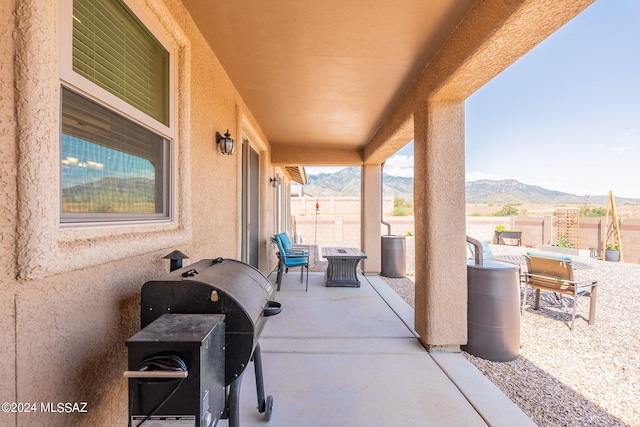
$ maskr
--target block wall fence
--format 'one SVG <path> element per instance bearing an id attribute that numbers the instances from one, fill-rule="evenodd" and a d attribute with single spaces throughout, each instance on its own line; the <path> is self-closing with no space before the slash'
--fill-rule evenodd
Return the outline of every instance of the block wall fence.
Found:
<path id="1" fill-rule="evenodd" d="M 467 217 L 467 234 L 480 240 L 492 241 L 496 225 L 504 225 L 507 230 L 515 230 L 522 231 L 522 246 L 537 248 L 544 244 L 555 244 L 556 238 L 555 218 L 551 216 L 537 217 L 514 217 Z M 620 226 L 624 258 L 624 262 L 640 263 L 640 219 L 632 218 L 622 218 Z M 605 232 L 605 218 L 579 218 L 579 234 L 580 244 L 578 249 L 592 250 L 599 254 L 602 247 L 602 237 Z"/>
<path id="2" fill-rule="evenodd" d="M 361 201 L 360 197 L 315 197 L 307 195 L 297 197 L 291 197 L 291 212 L 297 216 L 315 216 L 316 212 L 316 202 L 319 206 L 318 215 L 355 215 L 359 217 L 361 209 Z M 385 197 L 383 200 L 383 211 L 385 215 L 392 215 L 394 208 L 394 199 L 391 197 Z"/>
<path id="3" fill-rule="evenodd" d="M 294 215 L 294 233 L 299 241 L 310 244 L 324 245 L 339 245 L 360 246 L 360 215 L 332 215 L 324 212 L 322 205 L 316 222 L 316 215 Z M 543 245 L 556 243 L 555 217 L 551 216 L 535 217 L 511 217 L 467 217 L 466 234 L 479 240 L 492 241 L 496 225 L 504 225 L 505 229 L 522 231 L 522 246 L 536 249 Z M 596 255 L 600 253 L 605 224 L 605 218 L 580 218 L 579 225 L 580 249 L 593 250 Z M 622 246 L 625 262 L 640 263 L 640 219 L 628 218 L 621 221 Z M 410 216 L 391 216 L 385 215 L 384 220 L 391 224 L 391 235 L 414 235 L 414 218 Z M 387 234 L 387 227 L 381 224 L 381 235 Z"/>

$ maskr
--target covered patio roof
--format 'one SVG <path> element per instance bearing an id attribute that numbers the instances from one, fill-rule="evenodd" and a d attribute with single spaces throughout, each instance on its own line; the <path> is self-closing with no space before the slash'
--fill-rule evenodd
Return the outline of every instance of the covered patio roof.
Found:
<path id="1" fill-rule="evenodd" d="M 181 0 L 191 15 L 271 144 L 271 162 L 276 165 L 347 165 L 380 164 L 413 138 L 413 114 L 416 104 L 430 100 L 463 100 L 583 9 L 588 1 L 554 2 L 511 0 L 506 1 L 446 0 L 391 2 L 383 0 L 361 0 L 347 1 L 280 0 L 275 2 Z"/>
<path id="2" fill-rule="evenodd" d="M 289 0 L 272 2 L 183 0 L 186 6 L 272 144 L 350 148 L 364 148 L 394 106 L 413 83 L 476 0 L 452 0 L 395 2 L 362 0 L 350 1 L 307 1 Z"/>

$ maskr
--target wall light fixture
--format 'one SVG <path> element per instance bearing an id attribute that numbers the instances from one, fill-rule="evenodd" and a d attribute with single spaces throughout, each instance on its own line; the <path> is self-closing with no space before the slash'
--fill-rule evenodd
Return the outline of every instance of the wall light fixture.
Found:
<path id="1" fill-rule="evenodd" d="M 217 133 L 217 143 L 219 147 L 222 154 L 229 155 L 233 154 L 235 147 L 235 142 L 232 138 L 227 128 L 227 132 L 223 136 Z"/>

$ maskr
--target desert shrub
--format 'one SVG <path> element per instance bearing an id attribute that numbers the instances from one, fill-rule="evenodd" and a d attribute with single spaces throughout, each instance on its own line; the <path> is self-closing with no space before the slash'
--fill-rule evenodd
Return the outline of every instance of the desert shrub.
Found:
<path id="1" fill-rule="evenodd" d="M 579 215 L 581 217 L 602 217 L 606 215 L 606 208 L 602 207 L 592 207 L 590 208 L 586 206 L 584 206 L 580 208 Z"/>
<path id="2" fill-rule="evenodd" d="M 410 216 L 414 214 L 413 202 L 407 201 L 403 198 L 394 198 L 394 205 L 393 216 Z"/>
<path id="3" fill-rule="evenodd" d="M 559 236 L 556 242 L 555 246 L 565 248 L 572 248 L 572 244 L 571 244 L 566 236 Z"/>
<path id="4" fill-rule="evenodd" d="M 400 198 L 396 197 L 395 199 L 394 197 L 394 207 L 413 207 L 413 203 L 410 201 L 405 200 L 404 198 Z"/>
<path id="5" fill-rule="evenodd" d="M 498 211 L 493 213 L 492 216 L 513 216 L 518 215 L 518 209 L 511 204 L 507 204 L 502 207 L 502 209 Z"/>
<path id="6" fill-rule="evenodd" d="M 391 215 L 396 216 L 410 216 L 414 214 L 414 211 L 412 205 L 411 207 L 407 206 L 394 206 L 393 214 Z"/>

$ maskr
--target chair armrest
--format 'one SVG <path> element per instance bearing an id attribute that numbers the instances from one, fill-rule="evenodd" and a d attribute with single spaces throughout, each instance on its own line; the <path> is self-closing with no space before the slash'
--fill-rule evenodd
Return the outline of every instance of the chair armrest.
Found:
<path id="1" fill-rule="evenodd" d="M 284 258 L 292 260 L 307 259 L 307 260 L 309 259 L 309 255 L 307 254 L 286 254 L 284 257 Z"/>
<path id="2" fill-rule="evenodd" d="M 597 285 L 597 281 L 593 280 L 574 281 L 562 279 L 557 278 L 553 276 L 541 275 L 537 275 L 526 272 L 522 274 L 526 279 L 531 278 L 535 278 L 555 281 L 559 283 L 563 283 L 573 285 L 577 287 L 577 288 L 592 287 Z"/>
<path id="3" fill-rule="evenodd" d="M 285 254 L 289 257 L 308 257 L 308 253 L 301 251 L 290 251 Z"/>
<path id="4" fill-rule="evenodd" d="M 593 280 L 584 280 L 586 281 L 576 282 L 576 286 L 580 288 L 585 287 L 592 287 L 597 285 L 597 281 Z"/>
<path id="5" fill-rule="evenodd" d="M 556 281 L 571 284 L 575 284 L 579 282 L 569 280 L 561 279 L 551 275 L 545 275 L 533 274 L 528 272 L 524 272 L 523 275 L 527 278 L 536 278 Z"/>
<path id="6" fill-rule="evenodd" d="M 560 279 L 556 277 L 549 275 L 543 275 L 533 274 L 528 272 L 524 272 L 523 275 L 527 278 L 550 280 L 555 281 L 559 283 L 564 283 L 572 285 L 579 285 L 577 284 L 582 283 L 584 282 L 571 281 L 573 280 Z"/>

